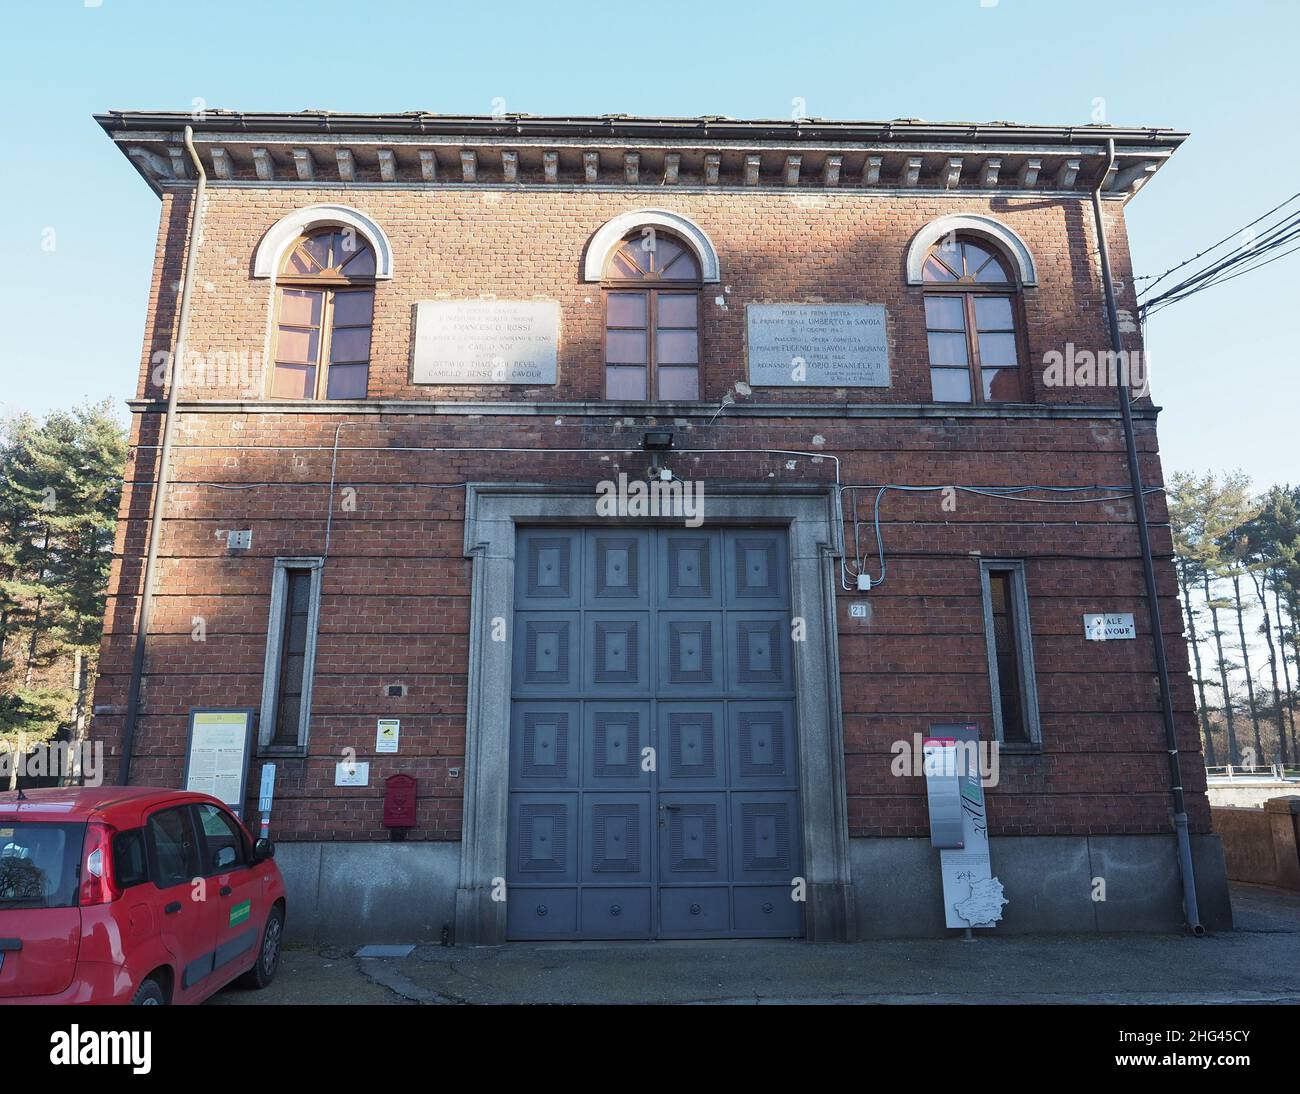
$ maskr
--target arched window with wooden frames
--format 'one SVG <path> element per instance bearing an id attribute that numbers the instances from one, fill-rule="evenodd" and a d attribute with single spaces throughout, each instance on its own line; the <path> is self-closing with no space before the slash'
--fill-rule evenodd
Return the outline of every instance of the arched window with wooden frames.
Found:
<path id="1" fill-rule="evenodd" d="M 302 399 L 360 399 L 367 395 L 376 266 L 373 248 L 352 229 L 326 228 L 305 233 L 287 252 L 277 276 L 275 334 L 270 392 L 272 397 Z"/>
<path id="2" fill-rule="evenodd" d="M 687 401 L 699 399 L 700 332 L 699 327 L 701 272 L 698 258 L 686 244 L 667 233 L 648 226 L 627 237 L 609 256 L 602 281 L 605 315 L 604 346 L 606 398 L 617 400 Z"/>
<path id="3" fill-rule="evenodd" d="M 959 235 L 944 237 L 931 248 L 922 270 L 932 397 L 937 402 L 974 403 L 1002 403 L 1023 401 L 1018 330 L 1019 287 L 1005 258 L 985 241 Z"/>

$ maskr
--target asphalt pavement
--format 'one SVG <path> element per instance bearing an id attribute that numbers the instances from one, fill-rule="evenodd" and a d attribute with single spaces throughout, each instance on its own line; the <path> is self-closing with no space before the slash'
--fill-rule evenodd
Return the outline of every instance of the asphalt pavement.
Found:
<path id="1" fill-rule="evenodd" d="M 707 1004 L 866 1003 L 1300 1003 L 1300 893 L 1241 885 L 1233 886 L 1235 930 L 1198 939 L 1180 935 L 1012 936 L 980 931 L 975 942 L 952 939 L 822 944 L 788 941 L 725 941 L 513 944 L 486 948 L 420 945 L 407 957 L 360 958 L 351 950 L 287 947 L 277 981 L 261 992 L 229 987 L 212 1000 L 212 1005 L 291 1004 L 558 1004 L 679 1003 Z"/>

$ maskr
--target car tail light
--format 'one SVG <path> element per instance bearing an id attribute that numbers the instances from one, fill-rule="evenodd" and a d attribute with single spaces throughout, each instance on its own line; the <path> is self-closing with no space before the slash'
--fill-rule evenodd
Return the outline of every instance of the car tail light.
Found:
<path id="1" fill-rule="evenodd" d="M 110 903 L 122 894 L 113 877 L 111 840 L 115 830 L 110 826 L 97 822 L 89 822 L 86 827 L 81 864 L 81 879 L 78 903 L 83 906 Z"/>

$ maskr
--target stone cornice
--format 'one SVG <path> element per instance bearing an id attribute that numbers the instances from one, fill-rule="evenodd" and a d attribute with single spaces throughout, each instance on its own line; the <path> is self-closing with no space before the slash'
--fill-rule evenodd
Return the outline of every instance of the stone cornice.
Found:
<path id="1" fill-rule="evenodd" d="M 530 402 L 488 401 L 427 402 L 412 400 L 180 400 L 176 410 L 189 414 L 305 414 L 379 416 L 385 415 L 517 417 L 590 418 L 624 418 L 637 420 L 716 419 L 720 424 L 731 418 L 888 419 L 906 419 L 1119 420 L 1119 407 L 1072 404 L 1008 404 L 993 406 L 930 404 L 760 403 L 730 405 L 719 414 L 717 405 L 621 403 L 600 401 Z M 166 409 L 166 400 L 135 399 L 127 403 L 134 413 L 159 413 Z M 1156 420 L 1161 408 L 1153 406 L 1134 406 L 1132 415 L 1139 420 Z"/>
<path id="2" fill-rule="evenodd" d="M 365 115 L 309 111 L 298 114 L 112 112 L 95 118 L 155 190 L 189 184 L 193 173 L 180 141 L 185 125 L 194 126 L 196 148 L 212 183 L 277 186 L 370 185 L 396 187 L 711 189 L 810 191 L 903 191 L 956 194 L 1085 194 L 1100 181 L 1107 137 L 1116 141 L 1117 161 L 1104 183 L 1106 196 L 1126 200 L 1142 186 L 1187 136 L 1171 130 L 1096 126 L 1052 127 L 1005 124 L 941 124 L 902 120 L 890 122 L 744 121 L 722 118 L 670 119 L 615 116 L 599 118 L 459 117 L 425 114 Z"/>

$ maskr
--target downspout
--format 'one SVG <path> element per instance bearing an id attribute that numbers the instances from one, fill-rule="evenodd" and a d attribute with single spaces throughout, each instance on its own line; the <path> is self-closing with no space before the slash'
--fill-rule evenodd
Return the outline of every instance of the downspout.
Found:
<path id="1" fill-rule="evenodd" d="M 191 292 L 197 261 L 198 244 L 201 231 L 207 177 L 201 161 L 194 147 L 192 126 L 184 128 L 184 144 L 197 173 L 187 246 L 188 250 L 180 298 L 176 345 L 167 373 L 168 392 L 150 516 L 150 531 L 140 594 L 140 600 L 117 783 L 128 785 L 144 670 L 147 636 L 151 622 L 157 558 L 160 543 L 164 504 L 169 484 L 169 464 L 188 323 Z"/>
<path id="2" fill-rule="evenodd" d="M 1173 815 L 1187 927 L 1195 937 L 1206 933 L 1200 921 L 1181 771 L 1168 668 L 1159 607 L 1158 594 L 1131 408 L 1131 370 L 1126 370 L 1118 389 L 1136 523 L 1139 537 L 1147 604 L 1155 656 L 1172 787 Z M 1115 144 L 1112 137 L 1106 140 L 1108 162 L 1091 194 L 1111 344 L 1116 353 L 1123 351 L 1100 196 L 1101 190 L 1115 163 Z"/>

